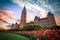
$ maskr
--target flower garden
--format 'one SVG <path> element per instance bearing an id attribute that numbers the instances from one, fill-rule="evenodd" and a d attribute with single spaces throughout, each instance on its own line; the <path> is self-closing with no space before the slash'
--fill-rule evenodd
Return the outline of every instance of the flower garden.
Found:
<path id="1" fill-rule="evenodd" d="M 16 33 L 20 35 L 24 36 L 30 39 L 31 40 L 60 40 L 60 26 L 56 26 L 48 27 L 42 27 L 38 25 L 26 25 L 28 26 L 24 26 L 24 28 L 20 29 L 22 28 L 16 29 L 12 29 L 7 31 L 11 33 Z"/>
<path id="2" fill-rule="evenodd" d="M 24 34 L 32 34 L 36 36 L 37 36 L 37 40 L 60 40 L 60 30 L 52 29 L 48 30 L 39 30 L 35 31 L 37 30 L 29 31 L 20 31 Z"/>
<path id="3" fill-rule="evenodd" d="M 38 40 L 60 40 L 60 30 L 56 30 L 55 29 L 51 30 L 42 30 L 37 32 L 40 34 L 38 38 Z"/>

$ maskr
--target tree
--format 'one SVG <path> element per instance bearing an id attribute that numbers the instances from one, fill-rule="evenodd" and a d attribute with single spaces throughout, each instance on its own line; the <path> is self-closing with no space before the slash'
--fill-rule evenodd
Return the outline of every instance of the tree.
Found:
<path id="1" fill-rule="evenodd" d="M 42 27 L 38 25 L 26 25 L 26 27 L 25 25 L 23 29 L 26 30 L 38 30 Z"/>

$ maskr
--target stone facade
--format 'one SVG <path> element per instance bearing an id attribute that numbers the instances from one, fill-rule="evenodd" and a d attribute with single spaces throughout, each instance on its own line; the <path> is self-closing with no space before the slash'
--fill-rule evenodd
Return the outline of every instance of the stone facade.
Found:
<path id="1" fill-rule="evenodd" d="M 26 26 L 26 10 L 25 5 L 22 11 L 21 18 L 20 27 L 22 27 L 22 29 L 25 24 Z"/>
<path id="2" fill-rule="evenodd" d="M 46 18 L 42 18 L 42 19 L 39 17 L 35 16 L 34 21 L 34 22 L 36 25 L 45 26 L 55 26 L 56 25 L 54 15 L 50 12 L 48 12 L 48 14 Z"/>
<path id="3" fill-rule="evenodd" d="M 18 25 L 17 23 L 12 25 L 14 29 L 15 28 L 19 28 L 22 27 L 22 29 L 24 25 L 29 25 L 27 24 L 32 25 L 38 25 L 46 27 L 52 26 L 56 26 L 54 15 L 50 12 L 48 12 L 48 14 L 46 18 L 42 18 L 42 19 L 39 17 L 35 16 L 33 23 L 32 20 L 30 23 L 26 23 L 26 8 L 24 7 L 22 11 L 21 17 L 21 21 Z"/>

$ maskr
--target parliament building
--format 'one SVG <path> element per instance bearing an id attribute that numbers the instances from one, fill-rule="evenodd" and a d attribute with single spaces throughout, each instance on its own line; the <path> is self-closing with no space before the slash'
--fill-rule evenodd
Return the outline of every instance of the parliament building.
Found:
<path id="1" fill-rule="evenodd" d="M 25 25 L 29 25 L 27 24 L 32 25 L 39 25 L 45 27 L 56 26 L 55 17 L 54 19 L 54 14 L 53 14 L 50 12 L 48 12 L 48 14 L 46 18 L 41 18 L 37 16 L 35 16 L 34 21 L 32 21 L 28 23 L 26 23 L 26 16 L 27 12 L 26 14 L 26 8 L 24 7 L 22 11 L 21 17 L 21 21 L 18 25 L 18 23 L 14 24 L 12 24 L 12 28 L 19 28 L 24 26 Z"/>

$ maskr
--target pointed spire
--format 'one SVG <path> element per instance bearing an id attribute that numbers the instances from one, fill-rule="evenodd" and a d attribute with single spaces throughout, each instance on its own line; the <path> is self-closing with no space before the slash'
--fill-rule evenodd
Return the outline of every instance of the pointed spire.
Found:
<path id="1" fill-rule="evenodd" d="M 26 9 L 24 5 L 23 12 L 25 10 L 26 12 Z"/>
<path id="2" fill-rule="evenodd" d="M 26 10 L 25 5 L 22 11 L 21 18 L 20 26 L 23 27 L 26 23 Z"/>

